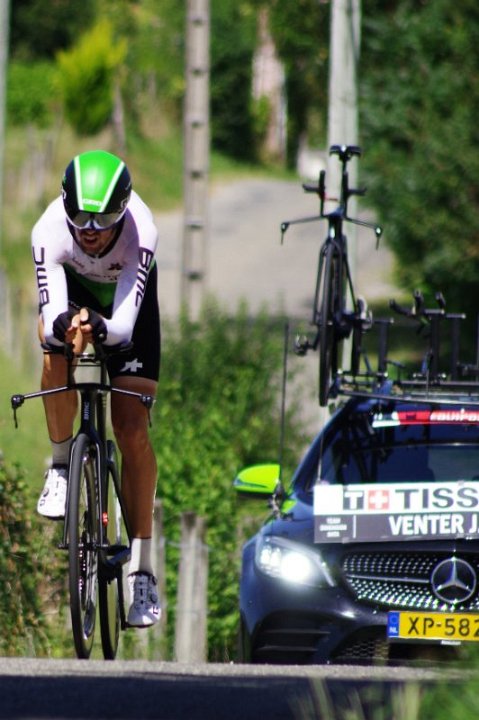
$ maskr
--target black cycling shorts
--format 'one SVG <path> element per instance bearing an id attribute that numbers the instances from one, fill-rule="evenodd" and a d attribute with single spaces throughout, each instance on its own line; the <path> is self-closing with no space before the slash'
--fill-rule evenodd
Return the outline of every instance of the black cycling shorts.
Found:
<path id="1" fill-rule="evenodd" d="M 131 339 L 133 346 L 131 350 L 111 357 L 107 359 L 107 366 L 110 379 L 122 376 L 147 378 L 158 382 L 160 366 L 161 344 L 160 316 L 157 292 L 157 267 L 154 263 L 149 273 L 144 294 Z M 112 304 L 104 308 L 93 293 L 89 290 L 73 275 L 66 270 L 66 276 L 69 302 L 74 306 L 91 308 L 107 319 L 111 317 L 112 311 Z"/>

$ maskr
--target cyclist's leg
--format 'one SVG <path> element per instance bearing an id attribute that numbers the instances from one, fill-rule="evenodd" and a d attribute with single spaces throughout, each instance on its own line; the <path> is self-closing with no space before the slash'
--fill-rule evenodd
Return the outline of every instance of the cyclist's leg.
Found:
<path id="1" fill-rule="evenodd" d="M 69 460 L 70 446 L 73 433 L 73 424 L 77 409 L 77 397 L 75 392 L 66 392 L 43 397 L 44 408 L 48 432 L 51 444 L 52 462 L 45 475 L 45 483 L 37 505 L 37 510 L 41 515 L 53 519 L 62 518 L 65 513 L 65 508 L 67 484 L 67 468 Z M 63 354 L 44 354 L 41 384 L 42 391 L 65 385 L 67 378 L 67 365 Z M 40 317 L 38 328 L 40 342 L 44 342 L 43 324 Z"/>
<path id="2" fill-rule="evenodd" d="M 122 489 L 132 536 L 140 538 L 151 538 L 153 505 L 157 479 L 156 468 L 156 461 L 149 437 L 148 411 L 140 401 L 112 392 L 111 407 L 113 429 L 122 458 Z M 150 272 L 146 286 L 144 296 L 132 335 L 132 350 L 123 354 L 114 356 L 107 362 L 112 385 L 136 392 L 156 396 L 159 375 L 161 340 L 160 335 L 160 321 L 157 294 L 157 283 L 156 266 Z"/>
<path id="3" fill-rule="evenodd" d="M 43 398 L 49 435 L 52 441 L 59 443 L 72 435 L 73 423 L 77 408 L 77 396 L 75 392 L 66 392 L 48 396 Z M 41 389 L 45 390 L 64 385 L 67 380 L 67 363 L 62 353 L 54 354 L 44 353 L 43 358 L 43 363 L 41 383 Z M 40 342 L 44 342 L 43 323 L 40 317 L 38 331 Z"/>
<path id="4" fill-rule="evenodd" d="M 124 499 L 131 535 L 137 538 L 152 538 L 152 515 L 157 479 L 156 459 L 151 444 L 148 431 L 148 414 L 146 409 L 139 401 L 113 392 L 111 400 L 113 429 L 122 458 L 121 480 L 122 484 L 122 495 Z M 138 377 L 118 376 L 112 382 L 112 386 L 136 392 L 156 396 L 157 383 L 151 379 Z"/>
<path id="5" fill-rule="evenodd" d="M 131 604 L 127 621 L 134 626 L 148 626 L 157 621 L 160 615 L 156 585 L 151 559 L 151 543 L 154 501 L 157 481 L 156 459 L 149 437 L 148 411 L 139 401 L 113 392 L 111 398 L 112 425 L 122 458 L 121 481 L 123 498 L 132 538 L 131 559 L 129 569 L 129 580 L 131 592 Z M 158 304 L 156 292 L 157 282 L 155 268 L 150 273 L 143 300 L 132 337 L 133 349 L 125 355 L 114 356 L 108 363 L 112 386 L 152 396 L 156 396 L 160 359 L 160 325 Z"/>
<path id="6" fill-rule="evenodd" d="M 155 574 L 152 564 L 152 525 L 157 476 L 156 460 L 148 434 L 148 418 L 146 408 L 137 400 L 112 393 L 112 421 L 117 441 L 122 457 L 121 482 L 121 491 L 132 538 L 128 580 L 130 591 L 130 605 L 127 617 L 128 624 L 138 627 L 151 626 L 160 619 L 160 607 Z M 139 378 L 117 377 L 111 382 L 117 387 L 155 396 L 157 383 L 151 379 Z"/>

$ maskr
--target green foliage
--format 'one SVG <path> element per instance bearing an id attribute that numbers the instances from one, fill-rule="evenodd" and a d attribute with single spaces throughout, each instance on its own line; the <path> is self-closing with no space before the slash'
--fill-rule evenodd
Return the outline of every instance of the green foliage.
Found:
<path id="1" fill-rule="evenodd" d="M 59 52 L 58 59 L 61 89 L 64 101 L 66 117 L 78 135 L 92 135 L 99 132 L 108 122 L 112 114 L 113 106 L 115 74 L 126 54 L 126 39 L 115 43 L 111 24 L 106 20 L 100 20 L 93 29 L 82 36 L 79 41 L 71 50 Z"/>
<path id="2" fill-rule="evenodd" d="M 184 70 L 185 42 L 185 17 L 186 3 L 179 3 L 175 0 L 145 0 L 136 7 L 135 18 L 136 32 L 132 35 L 131 26 L 127 29 L 129 41 L 127 61 L 133 81 L 130 85 L 130 92 L 139 87 L 142 92 L 159 97 L 179 116 L 185 87 Z"/>
<path id="3" fill-rule="evenodd" d="M 272 0 L 266 4 L 270 6 L 271 14 L 271 29 L 280 58 L 284 62 L 286 71 L 286 88 L 288 112 L 288 162 L 290 167 L 295 166 L 299 140 L 302 134 L 310 130 L 311 114 L 315 114 L 315 121 L 322 130 L 322 142 L 326 132 L 328 73 L 330 14 L 330 4 L 321 3 L 316 0 Z M 318 111 L 321 119 L 318 123 Z"/>
<path id="4" fill-rule="evenodd" d="M 408 291 L 420 286 L 425 292 L 443 291 L 450 310 L 467 312 L 474 321 L 477 313 L 477 284 L 479 276 L 479 208 L 477 200 L 479 172 L 477 108 L 479 101 L 479 59 L 476 51 L 479 41 L 479 5 L 473 0 L 462 0 L 456 3 L 440 0 L 418 4 L 412 0 L 404 0 L 384 6 L 379 2 L 366 17 L 363 36 L 362 107 L 362 143 L 365 149 L 363 169 L 368 169 L 369 196 L 385 228 L 385 237 L 398 259 L 398 279 Z"/>
<path id="5" fill-rule="evenodd" d="M 178 129 L 174 128 L 159 142 L 134 133 L 130 135 L 128 146 L 128 164 L 133 180 L 133 185 L 147 204 L 158 210 L 164 211 L 177 206 L 183 190 L 183 179 L 181 171 L 182 163 L 182 139 Z"/>
<path id="6" fill-rule="evenodd" d="M 254 147 L 252 129 L 252 118 L 250 112 L 250 102 L 252 75 L 252 61 L 256 38 L 256 17 L 249 3 L 238 3 L 233 0 L 213 0 L 211 6 L 211 124 L 212 144 L 214 148 L 233 157 L 246 160 L 254 158 Z"/>
<path id="7" fill-rule="evenodd" d="M 272 110 L 269 98 L 265 94 L 259 98 L 251 100 L 251 112 L 253 132 L 256 146 L 260 147 L 266 136 L 269 125 Z"/>
<path id="8" fill-rule="evenodd" d="M 165 334 L 159 396 L 155 411 L 153 438 L 159 469 L 158 494 L 163 503 L 168 554 L 167 563 L 168 616 L 170 633 L 174 630 L 178 553 L 173 544 L 179 542 L 180 512 L 192 510 L 206 519 L 209 551 L 209 584 L 208 601 L 209 655 L 211 660 L 226 660 L 235 654 L 238 619 L 238 583 L 241 546 L 247 525 L 251 531 L 251 524 L 238 505 L 231 483 L 240 467 L 263 460 L 276 460 L 278 456 L 282 346 L 282 325 L 262 315 L 250 319 L 246 307 L 241 307 L 234 318 L 227 317 L 212 300 L 204 305 L 200 320 L 196 323 L 182 316 L 178 328 L 168 328 Z M 297 459 L 298 447 L 302 440 L 292 408 L 287 418 L 285 461 L 289 468 Z M 266 513 L 266 505 L 258 509 L 263 517 Z"/>
<path id="9" fill-rule="evenodd" d="M 44 0 L 14 0 L 10 3 L 11 9 L 10 43 L 12 56 L 19 59 L 28 60 L 39 58 L 52 60 L 58 50 L 68 47 L 93 21 L 97 0 L 50 0 L 47 6 Z"/>
<path id="10" fill-rule="evenodd" d="M 418 718 L 422 720 L 449 720 L 454 717 L 463 720 L 476 720 L 479 710 L 479 701 L 477 691 L 477 670 L 479 658 L 475 642 L 463 646 L 466 651 L 464 659 L 458 662 L 453 669 L 452 673 L 447 673 L 442 681 L 427 686 L 423 689 Z"/>
<path id="11" fill-rule="evenodd" d="M 42 617 L 37 589 L 37 583 L 39 579 L 37 559 L 38 541 L 33 533 L 25 503 L 26 493 L 22 474 L 18 467 L 9 470 L 2 461 L 0 465 L 0 586 L 3 590 L 0 594 L 0 653 L 7 655 L 22 654 L 36 652 L 46 647 L 45 625 Z"/>
<path id="12" fill-rule="evenodd" d="M 52 63 L 45 62 L 30 63 L 16 61 L 9 63 L 7 87 L 7 110 L 9 122 L 17 126 L 33 124 L 41 128 L 50 125 L 54 116 L 54 103 L 56 98 L 55 77 L 55 70 Z"/>

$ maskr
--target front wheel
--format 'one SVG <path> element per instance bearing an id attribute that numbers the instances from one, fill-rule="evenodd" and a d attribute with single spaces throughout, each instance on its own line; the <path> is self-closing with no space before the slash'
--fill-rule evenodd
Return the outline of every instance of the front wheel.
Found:
<path id="1" fill-rule="evenodd" d="M 102 564 L 99 575 L 99 608 L 102 648 L 105 659 L 114 659 L 117 652 L 121 622 L 121 614 L 120 607 L 121 599 L 119 585 L 122 581 L 122 565 L 110 568 Z M 118 468 L 114 444 L 109 440 L 108 447 L 108 464 L 105 494 L 107 509 L 107 516 L 105 520 L 107 545 L 112 548 L 121 546 L 124 539 L 125 532 L 123 528 L 121 508 L 117 493 L 119 487 Z M 107 552 L 106 561 L 109 557 Z"/>
<path id="2" fill-rule="evenodd" d="M 72 629 L 77 658 L 89 659 L 94 639 L 97 595 L 97 543 L 98 531 L 97 523 L 96 458 L 92 452 L 90 440 L 86 434 L 80 434 L 75 441 L 72 452 L 69 476 L 68 529 L 69 561 L 69 586 Z"/>

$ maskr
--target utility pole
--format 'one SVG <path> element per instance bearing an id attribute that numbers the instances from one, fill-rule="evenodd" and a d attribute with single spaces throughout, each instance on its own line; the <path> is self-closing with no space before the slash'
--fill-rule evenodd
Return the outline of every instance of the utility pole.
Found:
<path id="1" fill-rule="evenodd" d="M 358 145 L 358 71 L 360 50 L 361 7 L 360 0 L 331 0 L 330 62 L 329 81 L 328 147 L 334 144 Z M 340 183 L 340 164 L 336 156 L 328 157 L 327 173 L 329 194 L 335 198 L 339 193 Z M 353 283 L 356 273 L 356 227 L 350 223 L 347 228 L 348 242 L 348 257 Z M 358 177 L 357 170 L 359 161 L 356 157 L 348 167 L 350 187 L 356 187 Z M 352 196 L 347 209 L 351 217 L 355 217 L 357 209 L 356 197 Z"/>
<path id="2" fill-rule="evenodd" d="M 330 31 L 329 97 L 328 114 L 328 148 L 335 144 L 356 145 L 358 141 L 358 118 L 357 103 L 358 69 L 360 50 L 361 9 L 360 0 L 331 0 Z M 337 156 L 329 156 L 327 163 L 328 194 L 332 197 L 339 197 L 341 169 Z M 348 243 L 348 257 L 353 283 L 356 275 L 356 240 L 355 225 L 349 224 L 347 229 Z M 357 158 L 348 167 L 350 187 L 355 187 L 357 180 Z M 348 212 L 354 218 L 357 206 L 354 195 L 349 201 Z M 345 364 L 348 365 L 351 346 L 349 341 L 344 343 L 344 352 Z M 323 425 L 329 418 L 328 408 L 320 408 L 320 421 Z"/>
<path id="3" fill-rule="evenodd" d="M 360 35 L 361 13 L 360 0 L 331 0 L 330 58 L 329 77 L 328 140 L 328 147 L 334 144 L 354 145 L 358 143 L 358 118 L 357 103 L 358 69 L 360 50 Z M 332 192 L 339 192 L 340 176 L 340 166 L 335 156 L 328 161 L 328 183 Z M 357 162 L 352 162 L 350 169 L 351 186 L 354 186 Z"/>
<path id="4" fill-rule="evenodd" d="M 182 305 L 186 307 L 188 312 L 196 314 L 200 306 L 206 282 L 207 268 L 208 208 L 209 150 L 210 139 L 209 124 L 209 35 L 210 31 L 209 8 L 209 0 L 187 0 L 186 57 L 186 91 L 184 113 L 184 154 L 183 167 L 184 189 L 184 216 L 181 279 L 180 288 Z"/>
<path id="5" fill-rule="evenodd" d="M 3 215 L 3 184 L 5 157 L 5 131 L 6 99 L 6 83 L 8 54 L 9 32 L 9 10 L 10 0 L 0 0 L 0 249 L 2 245 Z"/>

